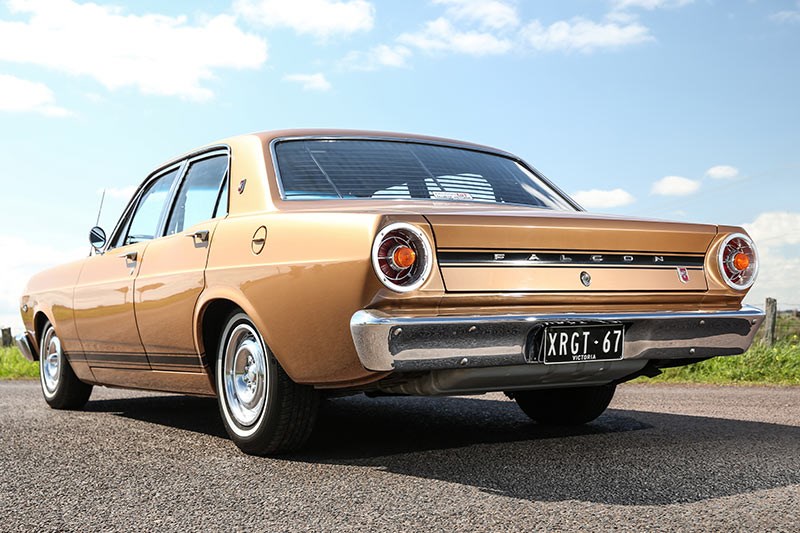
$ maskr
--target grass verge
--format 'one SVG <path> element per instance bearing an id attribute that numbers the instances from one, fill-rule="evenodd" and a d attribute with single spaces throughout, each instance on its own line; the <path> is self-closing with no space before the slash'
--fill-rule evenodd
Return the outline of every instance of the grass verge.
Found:
<path id="1" fill-rule="evenodd" d="M 719 357 L 682 367 L 664 369 L 663 374 L 653 378 L 639 378 L 633 382 L 709 383 L 716 384 L 755 384 L 800 385 L 800 348 L 797 337 L 785 339 L 778 342 L 771 348 L 760 342 L 756 342 L 748 352 L 739 356 Z"/>
<path id="2" fill-rule="evenodd" d="M 39 376 L 38 363 L 29 361 L 23 357 L 16 347 L 0 348 L 0 379 L 18 379 L 35 378 Z"/>

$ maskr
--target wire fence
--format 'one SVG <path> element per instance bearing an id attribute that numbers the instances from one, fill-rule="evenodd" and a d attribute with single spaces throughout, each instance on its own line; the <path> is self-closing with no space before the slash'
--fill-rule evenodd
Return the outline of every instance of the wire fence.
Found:
<path id="1" fill-rule="evenodd" d="M 763 326 L 756 335 L 755 342 L 766 342 L 771 345 L 773 344 L 769 340 L 769 329 L 774 326 L 774 334 L 771 339 L 775 343 L 779 343 L 788 341 L 795 345 L 800 337 L 800 310 L 798 306 L 777 302 L 771 298 L 767 298 L 764 308 L 767 315 Z M 778 311 L 779 307 L 783 310 Z"/>
<path id="2" fill-rule="evenodd" d="M 797 340 L 800 336 L 800 318 L 793 314 L 781 313 L 778 317 L 776 323 L 776 331 L 775 338 L 777 342 L 787 339 L 792 339 Z"/>

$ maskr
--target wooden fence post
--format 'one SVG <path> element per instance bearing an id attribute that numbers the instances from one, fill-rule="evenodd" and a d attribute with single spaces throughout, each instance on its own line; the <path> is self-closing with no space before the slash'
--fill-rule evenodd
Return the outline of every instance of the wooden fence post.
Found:
<path id="1" fill-rule="evenodd" d="M 773 346 L 775 342 L 775 338 L 777 318 L 777 301 L 773 298 L 767 298 L 765 307 L 766 315 L 764 326 L 765 330 L 764 341 L 769 347 Z"/>
<path id="2" fill-rule="evenodd" d="M 1 332 L 2 336 L 2 340 L 0 345 L 4 347 L 11 346 L 13 342 L 13 338 L 12 337 L 10 328 L 2 328 Z"/>

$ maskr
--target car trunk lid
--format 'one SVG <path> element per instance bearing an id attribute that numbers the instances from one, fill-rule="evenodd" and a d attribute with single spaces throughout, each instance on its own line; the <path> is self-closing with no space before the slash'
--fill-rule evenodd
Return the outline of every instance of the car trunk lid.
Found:
<path id="1" fill-rule="evenodd" d="M 666 222 L 574 213 L 552 212 L 533 209 L 524 212 L 512 210 L 499 213 L 425 213 L 435 235 L 438 261 L 447 292 L 638 291 L 706 291 L 707 287 L 704 269 L 704 256 L 717 231 L 716 226 L 710 225 Z"/>

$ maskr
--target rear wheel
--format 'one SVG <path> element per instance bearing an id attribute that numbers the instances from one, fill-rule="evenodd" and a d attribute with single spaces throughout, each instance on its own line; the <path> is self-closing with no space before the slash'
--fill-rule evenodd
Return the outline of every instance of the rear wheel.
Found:
<path id="1" fill-rule="evenodd" d="M 611 384 L 601 386 L 520 391 L 516 391 L 511 395 L 516 401 L 520 408 L 532 419 L 540 424 L 568 426 L 587 423 L 597 418 L 606 410 L 614 395 L 616 386 Z"/>
<path id="2" fill-rule="evenodd" d="M 92 385 L 81 382 L 76 376 L 64 354 L 61 343 L 52 324 L 46 322 L 40 341 L 39 361 L 40 373 L 40 383 L 45 400 L 53 409 L 80 409 L 87 403 L 92 391 Z"/>
<path id="3" fill-rule="evenodd" d="M 292 451 L 301 447 L 309 438 L 315 421 L 319 402 L 319 394 L 313 387 L 297 384 L 291 380 L 268 349 L 256 327 L 246 314 L 238 312 L 229 316 L 219 344 L 216 365 L 216 386 L 220 409 L 227 432 L 238 447 L 246 453 L 254 455 L 266 455 Z"/>

